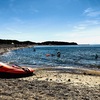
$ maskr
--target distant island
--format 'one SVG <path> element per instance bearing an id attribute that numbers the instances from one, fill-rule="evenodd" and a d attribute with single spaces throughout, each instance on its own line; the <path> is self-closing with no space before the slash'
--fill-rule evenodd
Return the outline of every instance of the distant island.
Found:
<path id="1" fill-rule="evenodd" d="M 6 44 L 11 45 L 11 44 L 16 46 L 21 45 L 79 45 L 77 43 L 73 42 L 68 42 L 54 41 L 50 41 L 42 42 L 38 43 L 38 42 L 24 41 L 12 40 L 0 39 L 0 44 Z"/>
<path id="2" fill-rule="evenodd" d="M 77 43 L 73 42 L 67 42 L 55 41 L 48 41 L 44 42 L 38 43 L 40 45 L 79 45 Z"/>

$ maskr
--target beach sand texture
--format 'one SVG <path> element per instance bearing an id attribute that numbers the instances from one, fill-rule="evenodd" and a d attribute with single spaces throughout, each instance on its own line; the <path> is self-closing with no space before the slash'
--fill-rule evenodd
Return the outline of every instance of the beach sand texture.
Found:
<path id="1" fill-rule="evenodd" d="M 41 68 L 43 69 L 36 69 L 36 71 L 34 73 L 36 74 L 30 77 L 24 78 L 21 79 L 31 81 L 35 79 L 40 81 L 44 81 L 53 82 L 66 84 L 70 82 L 77 86 L 80 84 L 85 85 L 91 87 L 95 87 L 96 85 L 100 85 L 100 76 L 95 75 L 95 77 L 93 72 L 93 76 L 91 72 L 91 75 L 85 75 L 83 74 L 85 73 L 81 74 L 76 73 L 78 74 L 72 73 L 70 73 L 59 71 L 54 70 L 50 71 L 48 67 L 48 69 L 43 68 L 45 69 Z M 100 74 L 100 71 L 99 72 Z"/>
<path id="2" fill-rule="evenodd" d="M 34 73 L 35 75 L 28 77 L 23 78 L 9 79 L 0 79 L 0 100 L 100 100 L 100 76 L 95 76 L 80 74 L 79 75 L 77 74 L 66 73 L 58 72 L 54 70 L 54 71 L 40 69 L 36 69 L 35 73 Z"/>

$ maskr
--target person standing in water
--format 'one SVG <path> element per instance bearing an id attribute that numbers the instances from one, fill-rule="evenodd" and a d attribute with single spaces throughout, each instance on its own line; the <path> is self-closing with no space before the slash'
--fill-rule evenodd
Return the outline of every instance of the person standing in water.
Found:
<path id="1" fill-rule="evenodd" d="M 33 49 L 34 53 L 36 50 L 34 47 Z"/>
<path id="2" fill-rule="evenodd" d="M 96 61 L 98 59 L 98 55 L 96 53 L 95 57 Z"/>
<path id="3" fill-rule="evenodd" d="M 61 53 L 59 52 L 57 52 L 57 57 L 60 57 L 61 55 Z"/>

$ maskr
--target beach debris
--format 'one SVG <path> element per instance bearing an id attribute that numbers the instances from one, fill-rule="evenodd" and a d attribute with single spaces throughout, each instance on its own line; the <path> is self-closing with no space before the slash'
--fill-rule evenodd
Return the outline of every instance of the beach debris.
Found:
<path id="1" fill-rule="evenodd" d="M 68 79 L 68 82 L 72 81 L 70 80 L 72 79 Z"/>
<path id="2" fill-rule="evenodd" d="M 52 79 L 49 80 L 52 81 Z"/>
<path id="3" fill-rule="evenodd" d="M 44 80 L 48 81 L 48 78 L 47 78 Z"/>

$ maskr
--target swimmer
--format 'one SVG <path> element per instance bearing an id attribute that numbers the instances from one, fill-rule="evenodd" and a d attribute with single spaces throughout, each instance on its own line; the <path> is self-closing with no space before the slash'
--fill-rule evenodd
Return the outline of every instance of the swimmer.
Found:
<path id="1" fill-rule="evenodd" d="M 98 55 L 96 53 L 95 57 L 96 61 L 98 59 Z"/>
<path id="2" fill-rule="evenodd" d="M 57 52 L 57 57 L 60 57 L 61 55 L 61 53 L 59 52 Z"/>

